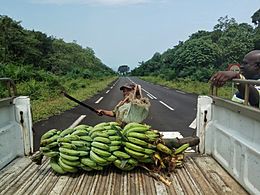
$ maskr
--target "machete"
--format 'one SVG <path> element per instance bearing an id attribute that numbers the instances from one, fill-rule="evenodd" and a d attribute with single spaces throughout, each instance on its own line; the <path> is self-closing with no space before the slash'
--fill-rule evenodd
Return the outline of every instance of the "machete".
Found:
<path id="1" fill-rule="evenodd" d="M 85 107 L 98 114 L 100 113 L 94 108 L 80 101 L 69 95 L 65 92 L 62 92 L 63 95 L 69 99 L 79 104 L 80 105 L 84 106 Z"/>

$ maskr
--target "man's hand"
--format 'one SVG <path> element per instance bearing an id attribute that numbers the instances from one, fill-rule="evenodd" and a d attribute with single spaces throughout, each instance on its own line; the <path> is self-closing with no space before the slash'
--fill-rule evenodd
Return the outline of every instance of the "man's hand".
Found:
<path id="1" fill-rule="evenodd" d="M 220 71 L 218 72 L 212 76 L 210 80 L 212 84 L 213 85 L 217 87 L 221 87 L 228 81 L 236 78 L 240 78 L 239 75 L 239 73 L 231 71 Z"/>
<path id="2" fill-rule="evenodd" d="M 97 115 L 101 116 L 105 115 L 106 116 L 112 117 L 115 117 L 115 115 L 113 111 L 106 110 L 102 109 L 97 109 L 99 110 L 95 110 L 97 111 Z"/>
<path id="3" fill-rule="evenodd" d="M 98 109 L 97 111 L 97 115 L 102 116 L 104 115 L 104 111 L 102 109 Z"/>

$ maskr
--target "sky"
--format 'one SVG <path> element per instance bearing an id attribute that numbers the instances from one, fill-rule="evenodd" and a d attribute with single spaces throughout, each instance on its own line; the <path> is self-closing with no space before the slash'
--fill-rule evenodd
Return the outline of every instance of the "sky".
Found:
<path id="1" fill-rule="evenodd" d="M 138 66 L 139 62 L 148 60 L 157 52 L 162 53 L 168 49 L 173 47 L 181 41 L 187 40 L 191 34 L 201 30 L 212 31 L 214 26 L 219 18 L 228 15 L 229 18 L 235 18 L 238 23 L 246 22 L 252 25 L 251 20 L 251 15 L 260 8 L 260 0 L 173 0 L 0 0 L 0 15 L 6 15 L 17 21 L 21 21 L 21 25 L 26 29 L 40 31 L 50 36 L 61 38 L 67 42 L 75 41 L 84 48 L 89 47 L 93 49 L 97 57 L 105 64 L 115 70 L 121 65 L 127 65 L 132 69 Z"/>

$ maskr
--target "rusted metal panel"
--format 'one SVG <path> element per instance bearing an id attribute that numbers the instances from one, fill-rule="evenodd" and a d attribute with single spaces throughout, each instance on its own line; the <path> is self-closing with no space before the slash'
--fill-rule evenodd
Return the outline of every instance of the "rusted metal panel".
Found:
<path id="1" fill-rule="evenodd" d="M 156 180 L 148 175 L 144 170 L 138 168 L 130 172 L 124 172 L 109 166 L 103 171 L 80 172 L 78 173 L 67 175 L 58 175 L 51 170 L 48 164 L 48 160 L 44 160 L 43 164 L 39 166 L 31 162 L 29 158 L 25 158 L 17 159 L 5 168 L 0 171 L 0 194 L 6 195 L 23 194 L 44 195 L 51 194 L 49 195 L 72 194 L 109 195 L 113 194 L 118 195 L 127 194 L 154 195 L 161 194 L 159 195 L 191 194 L 247 194 L 245 190 L 227 173 L 217 164 L 215 160 L 208 156 L 196 156 L 192 157 L 187 157 L 183 168 L 175 171 L 166 177 L 172 182 L 170 186 L 167 186 L 161 182 Z"/>

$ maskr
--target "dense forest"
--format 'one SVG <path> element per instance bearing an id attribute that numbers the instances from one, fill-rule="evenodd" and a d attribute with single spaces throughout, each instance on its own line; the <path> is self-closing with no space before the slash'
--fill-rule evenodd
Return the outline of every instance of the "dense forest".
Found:
<path id="1" fill-rule="evenodd" d="M 57 93 L 58 92 L 57 88 L 71 88 L 76 89 L 80 87 L 83 88 L 87 85 L 80 82 L 87 79 L 91 80 L 96 79 L 101 79 L 107 76 L 115 75 L 115 72 L 110 68 L 103 64 L 95 55 L 94 51 L 88 47 L 84 48 L 76 43 L 76 41 L 68 43 L 61 39 L 55 38 L 39 31 L 29 30 L 23 28 L 20 21 L 16 21 L 9 17 L 8 16 L 0 15 L 0 77 L 7 77 L 11 78 L 19 85 L 18 92 L 23 95 L 28 95 L 34 99 L 42 98 L 49 94 Z M 4 88 L 0 86 L 0 97 L 4 95 Z"/>
<path id="2" fill-rule="evenodd" d="M 188 40 L 179 42 L 179 44 L 169 49 L 161 54 L 157 52 L 153 56 L 153 57 L 145 62 L 140 62 L 139 66 L 130 72 L 135 76 L 158 76 L 166 80 L 180 80 L 184 79 L 200 81 L 208 81 L 212 74 L 218 70 L 225 70 L 230 63 L 240 63 L 244 55 L 251 50 L 256 49 L 260 49 L 260 9 L 251 16 L 254 27 L 246 23 L 237 23 L 235 19 L 227 16 L 219 18 L 218 23 L 214 26 L 213 31 L 205 31 L 201 30 L 191 35 Z"/>

